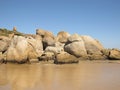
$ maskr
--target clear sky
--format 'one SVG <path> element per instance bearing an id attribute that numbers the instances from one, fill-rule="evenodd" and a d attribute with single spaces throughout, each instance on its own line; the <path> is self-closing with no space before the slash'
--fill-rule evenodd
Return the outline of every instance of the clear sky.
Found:
<path id="1" fill-rule="evenodd" d="M 89 35 L 97 39 L 102 43 L 104 47 L 109 48 L 120 48 L 120 0 L 0 0 L 0 28 L 4 28 L 11 29 L 12 31 L 13 26 L 17 26 L 18 31 L 25 33 L 31 33 L 35 34 L 36 33 L 36 29 L 39 28 L 51 31 L 52 32 L 56 35 L 59 31 L 63 30 L 68 32 L 71 34 L 77 33 L 81 35 Z"/>

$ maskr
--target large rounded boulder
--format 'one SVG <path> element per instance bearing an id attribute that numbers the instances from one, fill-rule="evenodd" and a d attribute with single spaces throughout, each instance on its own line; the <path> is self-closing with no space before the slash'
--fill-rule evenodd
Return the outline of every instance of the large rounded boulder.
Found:
<path id="1" fill-rule="evenodd" d="M 83 57 L 87 56 L 87 54 L 84 43 L 82 39 L 79 35 L 75 34 L 71 35 L 68 39 L 68 42 L 65 46 L 64 48 L 66 52 L 70 53 L 70 54 L 75 56 L 78 57 Z"/>
<path id="2" fill-rule="evenodd" d="M 109 55 L 109 59 L 116 60 L 120 60 L 120 50 L 116 49 L 112 49 L 111 51 L 110 49 Z"/>
<path id="3" fill-rule="evenodd" d="M 28 51 L 28 43 L 26 39 L 24 37 L 20 36 L 14 36 L 14 38 L 13 38 L 9 47 L 6 53 L 6 60 L 9 61 L 15 61 L 21 63 L 22 62 L 26 62 L 27 61 Z"/>
<path id="4" fill-rule="evenodd" d="M 33 59 L 36 59 L 38 62 L 38 57 L 39 57 L 41 56 L 43 52 L 43 48 L 42 41 L 39 39 L 35 39 L 31 37 L 27 38 L 29 37 L 26 38 L 21 36 L 14 36 L 14 38 L 13 38 L 9 47 L 6 53 L 6 61 L 13 62 L 23 63 L 29 61 Z"/>

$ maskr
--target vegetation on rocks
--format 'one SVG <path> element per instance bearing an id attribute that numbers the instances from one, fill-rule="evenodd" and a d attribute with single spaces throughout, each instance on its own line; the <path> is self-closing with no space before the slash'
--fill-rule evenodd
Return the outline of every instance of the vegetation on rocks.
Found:
<path id="1" fill-rule="evenodd" d="M 5 28 L 0 28 L 0 36 L 7 36 L 7 38 L 10 34 L 14 33 L 14 35 L 21 36 L 25 35 L 24 34 L 20 32 L 16 31 L 13 29 L 14 30 L 9 30 Z"/>

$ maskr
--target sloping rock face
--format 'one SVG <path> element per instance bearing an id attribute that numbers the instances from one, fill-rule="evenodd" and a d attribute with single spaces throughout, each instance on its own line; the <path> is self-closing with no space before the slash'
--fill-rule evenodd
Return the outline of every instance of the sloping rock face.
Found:
<path id="1" fill-rule="evenodd" d="M 0 36 L 0 52 L 5 52 L 8 48 L 10 44 L 10 39 L 9 38 L 4 36 Z"/>
<path id="2" fill-rule="evenodd" d="M 71 35 L 67 32 L 62 31 L 58 33 L 56 38 L 56 42 L 57 41 L 61 43 L 66 43 L 68 39 L 68 37 Z"/>
<path id="3" fill-rule="evenodd" d="M 43 47 L 44 51 L 46 47 L 49 46 L 54 46 L 55 42 L 55 40 L 54 36 L 51 32 L 39 29 L 36 30 L 36 35 L 38 35 L 42 37 Z"/>
<path id="4" fill-rule="evenodd" d="M 78 57 L 82 57 L 87 56 L 87 54 L 84 43 L 81 37 L 77 34 L 75 34 L 71 35 L 68 39 L 68 44 L 64 46 L 66 47 L 64 48 L 66 52 L 70 53 L 70 54 L 75 56 Z"/>
<path id="5" fill-rule="evenodd" d="M 39 38 L 33 39 L 35 38 L 29 37 L 31 38 L 27 38 L 28 46 L 29 50 L 28 55 L 28 59 L 36 59 L 42 55 L 43 51 L 43 45 L 41 39 Z"/>
<path id="6" fill-rule="evenodd" d="M 26 39 L 24 37 L 20 36 L 15 36 L 11 42 L 10 46 L 7 51 L 6 55 L 6 59 L 7 61 L 11 61 L 24 62 L 27 60 L 28 53 L 28 49 L 27 46 L 28 48 L 28 43 Z"/>
<path id="7" fill-rule="evenodd" d="M 56 64 L 60 64 L 73 63 L 78 63 L 79 61 L 76 57 L 66 52 L 61 52 L 61 53 L 56 55 L 56 58 L 54 62 Z"/>
<path id="8" fill-rule="evenodd" d="M 105 48 L 96 40 L 89 36 L 82 36 L 82 38 L 85 44 L 85 47 L 88 55 L 89 53 L 90 55 L 93 54 L 102 54 L 101 51 L 101 50 Z"/>
<path id="9" fill-rule="evenodd" d="M 100 43 L 100 42 L 95 39 L 91 38 L 93 37 L 87 36 L 81 36 L 84 42 L 87 53 L 89 59 L 92 60 L 103 60 L 108 58 L 101 52 L 104 48 Z"/>
<path id="10" fill-rule="evenodd" d="M 20 36 L 14 36 L 14 37 L 11 42 L 10 46 L 7 51 L 6 54 L 6 61 L 8 61 L 22 63 L 29 61 L 32 59 L 38 59 L 38 57 L 40 57 L 42 55 L 43 51 L 42 41 L 38 39 L 35 39 L 31 37 L 32 38 L 27 38 Z"/>
<path id="11" fill-rule="evenodd" d="M 110 49 L 109 55 L 109 59 L 118 60 L 120 60 L 120 50 L 116 49 L 112 49 L 111 51 Z"/>
<path id="12" fill-rule="evenodd" d="M 0 36 L 0 61 L 10 61 L 14 62 L 23 63 L 28 61 L 32 61 L 33 59 L 37 61 L 47 61 L 52 59 L 52 62 L 54 59 L 54 63 L 58 64 L 59 63 L 77 63 L 79 59 L 80 60 L 95 60 L 106 59 L 119 60 L 120 58 L 120 50 L 116 49 L 104 49 L 104 48 L 100 43 L 100 42 L 93 38 L 89 36 L 84 36 L 86 35 L 81 36 L 77 34 L 70 35 L 69 33 L 62 31 L 57 34 L 57 37 L 54 36 L 51 32 L 39 29 L 36 30 L 36 35 L 30 34 L 21 34 L 24 36 L 19 36 L 13 33 L 9 34 L 10 37 L 2 36 Z"/>

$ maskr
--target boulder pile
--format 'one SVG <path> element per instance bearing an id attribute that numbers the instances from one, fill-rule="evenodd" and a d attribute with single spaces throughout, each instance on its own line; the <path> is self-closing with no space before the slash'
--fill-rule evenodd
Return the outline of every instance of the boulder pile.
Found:
<path id="1" fill-rule="evenodd" d="M 80 35 L 76 34 L 70 35 L 68 32 L 62 31 L 57 34 L 57 36 L 54 36 L 53 33 L 50 32 L 45 30 L 37 29 L 36 31 L 36 35 L 27 34 L 23 36 L 19 36 L 12 34 L 14 36 L 10 37 L 0 36 L 0 61 L 3 62 L 12 62 L 21 63 L 32 62 L 33 60 L 38 62 L 42 61 L 46 61 L 53 60 L 55 64 L 72 63 L 78 63 L 80 59 L 81 60 L 108 60 L 106 59 L 113 60 L 119 60 L 120 58 L 120 50 L 116 49 L 105 49 L 98 40 L 95 39 L 89 36 L 84 35 Z"/>

